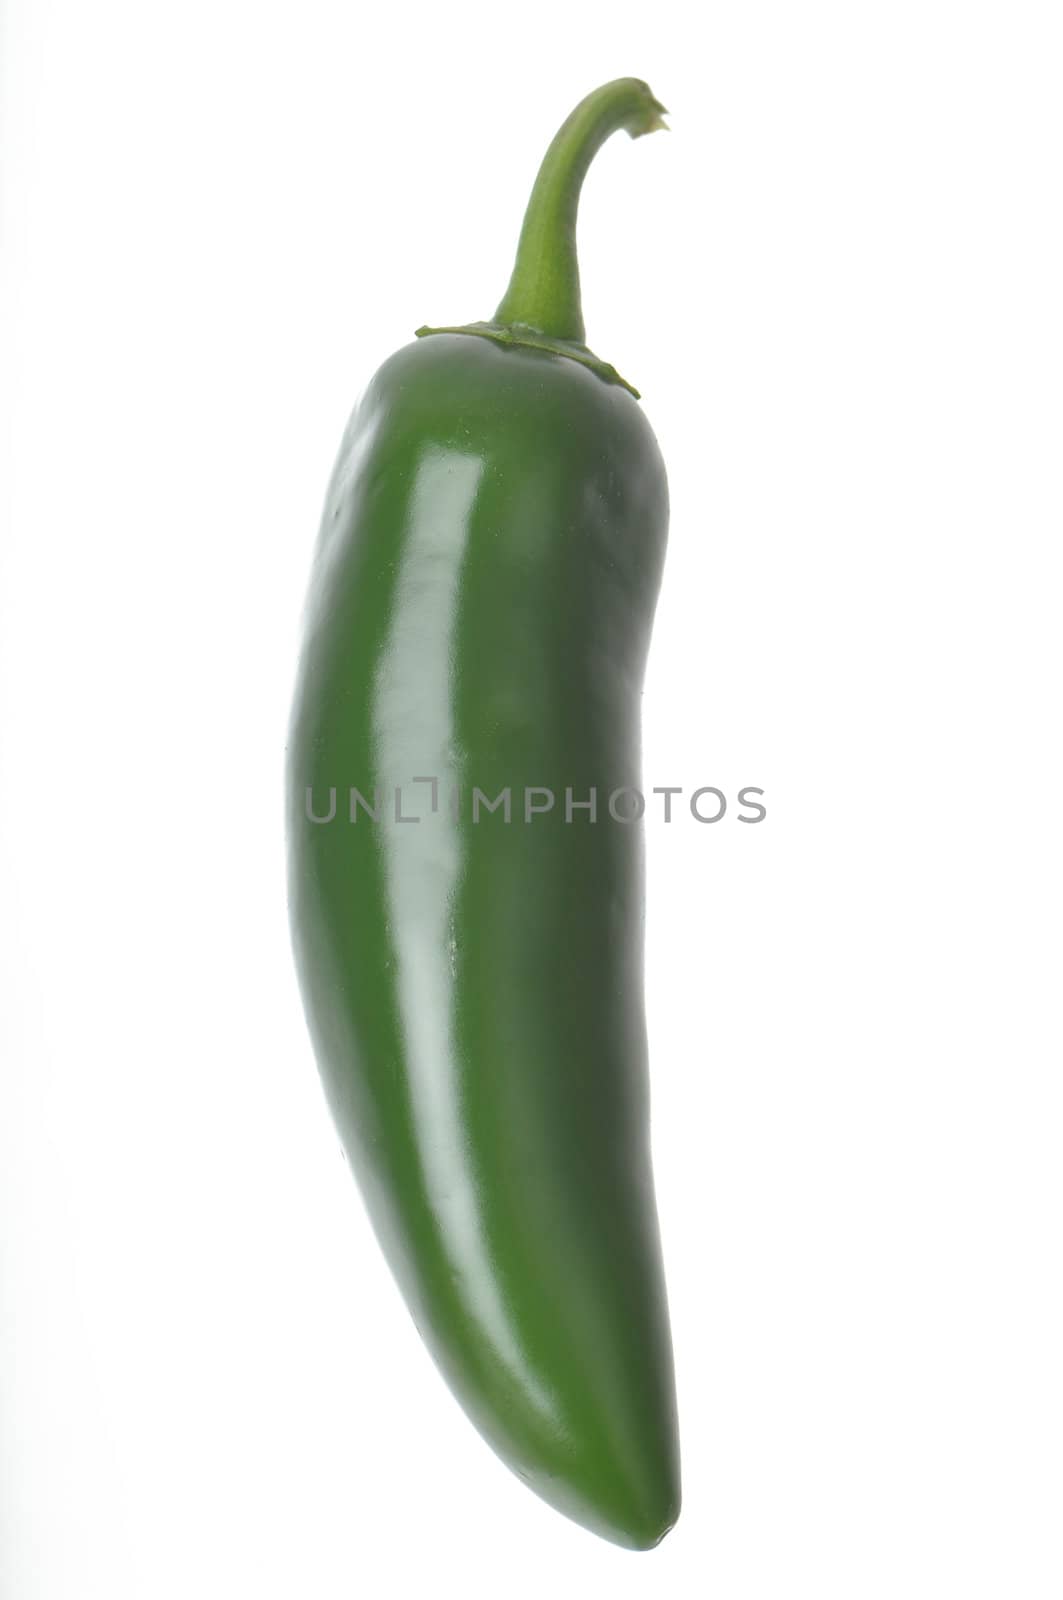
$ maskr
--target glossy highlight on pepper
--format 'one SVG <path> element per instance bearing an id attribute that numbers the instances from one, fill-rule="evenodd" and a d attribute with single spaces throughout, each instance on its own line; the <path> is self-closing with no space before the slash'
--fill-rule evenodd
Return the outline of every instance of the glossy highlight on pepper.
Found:
<path id="1" fill-rule="evenodd" d="M 661 126 L 661 107 L 641 81 L 623 78 L 588 95 L 556 135 L 532 192 L 510 286 L 492 322 L 429 331 L 385 361 L 350 419 L 329 488 L 312 573 L 288 751 L 289 898 L 294 950 L 309 1028 L 329 1103 L 378 1237 L 427 1347 L 467 1413 L 504 1462 L 551 1505 L 603 1537 L 636 1550 L 657 1545 L 679 1514 L 679 1462 L 671 1346 L 650 1161 L 643 979 L 643 852 L 639 826 L 571 827 L 557 811 L 525 827 L 446 805 L 446 792 L 640 786 L 640 692 L 665 551 L 668 497 L 663 462 L 633 389 L 585 345 L 574 237 L 579 190 L 595 150 L 620 128 L 635 136 Z M 308 790 L 404 791 L 409 808 L 323 824 L 307 814 Z"/>

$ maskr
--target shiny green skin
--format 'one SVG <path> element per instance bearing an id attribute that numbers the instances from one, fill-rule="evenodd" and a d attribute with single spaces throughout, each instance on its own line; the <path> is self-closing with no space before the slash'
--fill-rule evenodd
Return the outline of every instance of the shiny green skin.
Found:
<path id="1" fill-rule="evenodd" d="M 657 444 L 632 393 L 566 357 L 446 332 L 403 348 L 380 369 L 349 424 L 327 498 L 311 587 L 289 750 L 290 908 L 301 987 L 326 1092 L 380 1241 L 425 1342 L 466 1411 L 503 1460 L 553 1506 L 606 1538 L 633 1549 L 654 1546 L 679 1515 L 679 1471 L 672 1359 L 649 1154 L 646 1045 L 642 988 L 643 870 L 641 826 L 611 819 L 607 796 L 640 785 L 640 692 L 666 541 L 667 485 Z M 555 810 L 524 821 L 524 786 L 553 788 Z M 472 814 L 472 786 L 493 799 L 508 785 L 514 811 Z M 380 820 L 347 810 L 352 785 L 369 801 L 381 789 Z M 579 809 L 565 822 L 565 788 L 579 801 L 598 788 L 598 821 Z M 402 785 L 401 811 L 419 822 L 395 822 L 393 794 Z M 430 787 L 415 777 L 439 779 L 439 809 L 432 813 Z M 462 791 L 456 817 L 446 797 Z"/>

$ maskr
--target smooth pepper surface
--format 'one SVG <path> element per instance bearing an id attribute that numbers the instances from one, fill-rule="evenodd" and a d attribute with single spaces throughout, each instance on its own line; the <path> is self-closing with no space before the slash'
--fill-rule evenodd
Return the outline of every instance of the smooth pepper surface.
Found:
<path id="1" fill-rule="evenodd" d="M 640 692 L 667 535 L 667 487 L 659 450 L 633 390 L 584 346 L 573 235 L 579 187 L 594 149 L 614 130 L 660 127 L 660 106 L 638 80 L 618 80 L 589 96 L 557 136 L 533 193 L 511 286 L 493 323 L 428 333 L 384 362 L 351 418 L 328 491 L 311 580 L 288 754 L 289 895 L 294 948 L 310 1031 L 329 1102 L 380 1242 L 426 1344 L 469 1416 L 505 1462 L 549 1503 L 606 1538 L 635 1549 L 657 1544 L 679 1515 L 679 1463 L 671 1350 L 650 1160 L 643 980 L 642 828 L 609 812 L 609 797 L 640 789 Z"/>

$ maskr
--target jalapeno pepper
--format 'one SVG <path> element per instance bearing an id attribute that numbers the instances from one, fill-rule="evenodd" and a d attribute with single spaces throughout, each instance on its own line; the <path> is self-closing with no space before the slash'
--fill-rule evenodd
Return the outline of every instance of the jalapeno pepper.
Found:
<path id="1" fill-rule="evenodd" d="M 289 896 L 294 946 L 308 1023 L 329 1103 L 380 1242 L 427 1346 L 470 1417 L 504 1461 L 551 1505 L 606 1538 L 637 1550 L 657 1544 L 679 1515 L 679 1469 L 672 1359 L 650 1160 L 643 982 L 643 845 L 632 810 L 640 783 L 640 692 L 666 543 L 668 488 L 658 447 L 631 386 L 585 345 L 574 236 L 580 187 L 597 148 L 617 129 L 637 136 L 662 126 L 660 106 L 643 82 L 624 78 L 592 92 L 564 123 L 546 155 L 529 202 L 511 282 L 493 322 L 421 331 L 378 370 L 350 421 L 328 491 L 311 581 L 288 753 Z"/>

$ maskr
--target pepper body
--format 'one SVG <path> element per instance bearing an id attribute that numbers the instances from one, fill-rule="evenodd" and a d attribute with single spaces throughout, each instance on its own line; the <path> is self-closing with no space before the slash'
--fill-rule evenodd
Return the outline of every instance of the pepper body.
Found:
<path id="1" fill-rule="evenodd" d="M 349 424 L 329 488 L 312 576 L 288 756 L 290 911 L 301 989 L 326 1093 L 378 1237 L 425 1342 L 470 1417 L 506 1463 L 553 1506 L 605 1537 L 634 1549 L 656 1545 L 679 1513 L 679 1474 L 672 1359 L 650 1163 L 643 977 L 643 837 L 626 792 L 640 789 L 640 692 L 667 536 L 667 487 L 659 450 L 632 391 L 565 353 L 444 331 L 402 349 L 377 372 Z"/>

